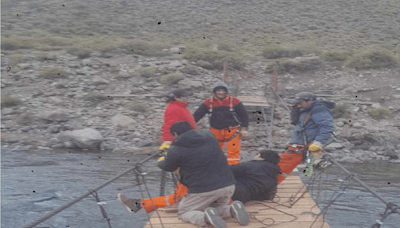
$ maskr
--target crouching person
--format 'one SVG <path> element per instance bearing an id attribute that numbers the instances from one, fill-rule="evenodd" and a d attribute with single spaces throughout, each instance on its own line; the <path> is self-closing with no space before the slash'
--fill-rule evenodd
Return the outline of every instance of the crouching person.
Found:
<path id="1" fill-rule="evenodd" d="M 211 132 L 207 130 L 194 130 L 188 122 L 184 121 L 175 122 L 169 130 L 175 139 L 168 151 L 167 156 L 163 159 L 159 159 L 158 167 L 166 171 L 176 171 L 179 167 L 179 173 L 181 178 L 180 182 L 188 188 L 188 192 L 182 199 L 178 207 L 178 215 L 181 220 L 200 226 L 212 225 L 219 228 L 228 227 L 223 219 L 234 217 L 240 225 L 247 225 L 249 222 L 249 217 L 244 206 L 240 201 L 236 201 L 229 205 L 230 200 L 235 190 L 235 180 L 231 169 L 228 164 L 224 155 L 218 144 L 218 142 Z"/>

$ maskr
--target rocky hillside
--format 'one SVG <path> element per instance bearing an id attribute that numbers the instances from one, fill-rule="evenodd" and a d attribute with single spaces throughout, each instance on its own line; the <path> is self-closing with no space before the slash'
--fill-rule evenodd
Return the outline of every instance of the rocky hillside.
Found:
<path id="1" fill-rule="evenodd" d="M 267 65 L 274 60 L 264 58 L 261 49 L 265 44 L 297 40 L 315 40 L 321 49 L 337 48 L 349 49 L 362 45 L 378 44 L 396 53 L 400 30 L 393 27 L 399 24 L 399 12 L 400 6 L 398 1 L 366 1 L 351 3 L 343 0 L 329 1 L 315 0 L 299 2 L 289 0 L 273 1 L 136 1 L 69 1 L 63 4 L 53 1 L 2 1 L 2 76 L 1 80 L 2 96 L 2 111 L 1 136 L 3 145 L 18 146 L 22 149 L 37 148 L 68 148 L 101 149 L 116 153 L 135 153 L 154 149 L 161 143 L 159 138 L 164 104 L 161 95 L 170 89 L 176 87 L 189 88 L 195 92 L 189 103 L 192 113 L 209 94 L 212 84 L 222 78 L 221 57 L 229 57 L 230 65 L 228 81 L 232 91 L 240 95 L 262 95 L 267 91 L 269 102 L 273 102 L 270 95 L 271 76 Z M 400 71 L 398 67 L 357 70 L 343 66 L 343 61 L 323 61 L 321 52 L 303 53 L 291 60 L 297 63 L 311 59 L 319 65 L 311 71 L 303 71 L 299 67 L 280 72 L 278 82 L 279 94 L 286 103 L 294 93 L 307 90 L 320 94 L 322 98 L 334 101 L 339 105 L 334 111 L 337 141 L 326 150 L 340 160 L 346 162 L 361 162 L 379 159 L 399 162 L 400 150 Z M 283 150 L 287 145 L 291 129 L 289 115 L 281 101 L 274 110 L 272 135 L 273 148 Z M 268 133 L 262 121 L 251 122 L 249 139 L 243 142 L 243 155 L 246 159 L 259 149 L 268 146 Z M 208 41 L 211 48 L 197 41 L 193 43 L 185 42 L 193 37 Z M 207 127 L 207 119 L 203 118 L 200 127 Z M 366 61 L 379 62 L 375 55 Z M 243 78 L 239 78 L 236 68 L 241 70 Z M 141 43 L 126 43 L 131 39 Z M 248 78 L 249 71 L 254 72 L 253 77 Z M 365 59 L 359 58 L 360 62 L 365 65 Z M 47 36 L 39 37 L 43 31 Z M 243 55 L 238 59 L 240 50 Z M 162 41 L 161 45 L 153 43 Z"/>
<path id="2" fill-rule="evenodd" d="M 50 0 L 3 0 L 2 5 L 2 34 L 27 36 L 40 35 L 45 31 L 55 35 L 68 36 L 87 35 L 91 36 L 104 35 L 123 37 L 129 39 L 153 39 L 171 42 L 180 42 L 193 37 L 206 37 L 206 39 L 220 39 L 233 41 L 245 47 L 257 45 L 262 41 L 314 40 L 327 49 L 340 47 L 345 48 L 369 44 L 380 44 L 399 50 L 400 24 L 400 2 L 396 0 L 375 1 L 371 0 L 356 1 L 338 0 L 329 1 L 325 0 L 308 0 L 304 1 L 288 0 L 276 0 L 264 1 L 260 0 L 242 1 L 223 0 L 219 1 L 207 0 L 200 1 L 192 0 L 167 0 L 163 1 L 141 0 L 88 0 L 84 1 L 72 0 L 65 2 Z"/>

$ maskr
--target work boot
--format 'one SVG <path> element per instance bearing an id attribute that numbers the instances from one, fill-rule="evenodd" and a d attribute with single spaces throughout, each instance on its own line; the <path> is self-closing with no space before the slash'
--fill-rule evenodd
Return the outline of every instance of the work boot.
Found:
<path id="1" fill-rule="evenodd" d="M 231 204 L 231 208 L 230 209 L 231 215 L 240 225 L 244 226 L 249 224 L 249 217 L 248 213 L 245 209 L 245 207 L 243 203 L 239 201 L 235 201 Z"/>
<path id="2" fill-rule="evenodd" d="M 123 194 L 118 194 L 118 199 L 121 204 L 126 207 L 127 210 L 131 213 L 135 213 L 141 209 L 141 200 L 139 199 L 131 199 L 127 197 Z"/>
<path id="3" fill-rule="evenodd" d="M 210 225 L 211 225 L 216 228 L 227 228 L 227 225 L 225 221 L 220 217 L 218 212 L 217 209 L 216 209 L 212 207 L 209 207 L 205 209 L 205 222 Z"/>

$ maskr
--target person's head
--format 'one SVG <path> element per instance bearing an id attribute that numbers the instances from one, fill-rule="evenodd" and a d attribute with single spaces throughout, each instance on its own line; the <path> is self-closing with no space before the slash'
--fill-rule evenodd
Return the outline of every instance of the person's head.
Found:
<path id="1" fill-rule="evenodd" d="M 184 133 L 190 130 L 193 130 L 193 128 L 188 122 L 184 121 L 177 121 L 179 122 L 175 122 L 170 128 L 170 132 L 174 137 L 175 138 Z"/>
<path id="2" fill-rule="evenodd" d="M 264 160 L 274 164 L 278 164 L 280 160 L 280 157 L 276 152 L 268 150 L 261 150 L 255 155 L 254 160 Z"/>
<path id="3" fill-rule="evenodd" d="M 188 96 L 190 96 L 193 94 L 189 91 L 187 91 L 183 89 L 175 89 L 171 91 L 167 94 L 168 100 L 167 98 L 167 103 L 174 101 L 179 101 L 184 103 L 188 103 Z"/>
<path id="4" fill-rule="evenodd" d="M 228 87 L 224 82 L 220 81 L 216 83 L 215 83 L 213 87 L 213 92 L 216 97 L 220 99 L 224 99 L 227 96 L 228 92 Z"/>
<path id="5" fill-rule="evenodd" d="M 290 102 L 294 108 L 303 108 L 310 104 L 312 102 L 316 100 L 316 96 L 313 93 L 309 92 L 303 92 L 296 94 L 295 99 Z"/>

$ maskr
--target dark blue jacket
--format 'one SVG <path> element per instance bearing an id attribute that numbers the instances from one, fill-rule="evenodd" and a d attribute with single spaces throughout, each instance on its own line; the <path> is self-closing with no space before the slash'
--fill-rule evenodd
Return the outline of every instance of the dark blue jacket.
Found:
<path id="1" fill-rule="evenodd" d="M 217 140 L 213 134 L 208 130 L 190 130 L 177 137 L 168 150 L 164 161 L 158 162 L 158 167 L 166 171 L 174 171 L 178 168 L 180 168 L 179 174 L 181 178 L 180 182 L 188 188 L 188 193 L 199 193 L 212 191 L 235 184 L 235 180 L 231 169 L 228 164 L 225 156 L 223 152 L 220 148 Z"/>
<path id="2" fill-rule="evenodd" d="M 306 145 L 311 142 L 315 140 L 320 142 L 323 144 L 331 137 L 334 130 L 334 123 L 332 114 L 331 109 L 335 107 L 335 103 L 321 100 L 315 100 L 307 106 L 299 110 L 297 109 L 292 110 L 292 122 L 295 126 L 292 133 L 291 144 L 295 144 Z M 307 115 L 307 114 L 311 109 L 311 112 L 307 123 L 303 126 L 304 121 Z M 300 118 L 296 119 L 296 111 L 297 111 Z M 306 143 L 304 140 L 303 131 L 304 131 L 306 138 Z"/>

